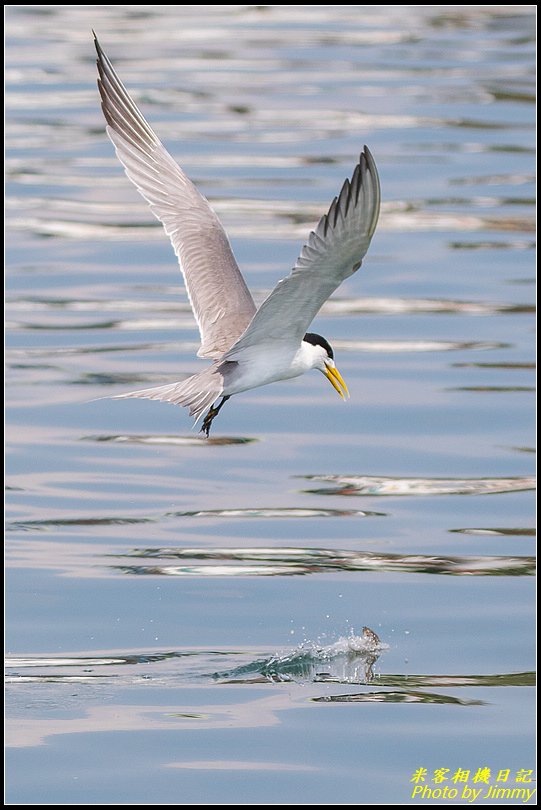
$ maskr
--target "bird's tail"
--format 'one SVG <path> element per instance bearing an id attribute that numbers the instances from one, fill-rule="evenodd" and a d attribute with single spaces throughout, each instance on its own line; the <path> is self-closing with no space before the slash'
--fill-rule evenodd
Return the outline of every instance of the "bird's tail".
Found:
<path id="1" fill-rule="evenodd" d="M 189 408 L 190 415 L 195 416 L 195 424 L 222 393 L 223 387 L 223 377 L 216 364 L 193 376 L 179 382 L 117 395 L 112 398 L 144 398 L 172 403 Z"/>

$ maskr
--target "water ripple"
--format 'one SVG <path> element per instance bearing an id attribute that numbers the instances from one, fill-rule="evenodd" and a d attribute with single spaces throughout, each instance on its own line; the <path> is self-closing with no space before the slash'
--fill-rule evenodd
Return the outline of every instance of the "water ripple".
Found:
<path id="1" fill-rule="evenodd" d="M 117 525 L 134 525 L 155 522 L 156 518 L 148 517 L 132 517 L 122 516 L 100 517 L 90 517 L 81 516 L 70 518 L 59 518 L 11 521 L 6 527 L 6 531 L 45 531 L 52 528 L 58 528 L 74 526 L 86 526 L 95 527 Z"/>
<path id="2" fill-rule="evenodd" d="M 410 704 L 414 703 L 427 704 L 448 704 L 464 706 L 478 706 L 485 705 L 486 702 L 481 700 L 460 698 L 453 696 L 409 690 L 403 692 L 389 691 L 369 692 L 350 695 L 327 695 L 311 699 L 315 702 L 352 703 L 406 703 Z M 325 681 L 336 682 L 332 679 L 320 679 Z"/>
<path id="3" fill-rule="evenodd" d="M 324 305 L 322 312 L 330 315 L 363 313 L 386 314 L 384 315 L 418 313 L 439 314 L 490 315 L 500 313 L 535 313 L 535 306 L 531 304 L 509 304 L 493 302 L 475 301 L 462 301 L 450 299 L 398 298 L 387 297 L 383 298 L 368 298 L 361 297 L 348 299 L 332 298 Z"/>
<path id="4" fill-rule="evenodd" d="M 208 577 L 269 576 L 285 576 L 340 572 L 391 572 L 461 576 L 465 575 L 488 576 L 502 575 L 513 576 L 526 576 L 535 573 L 535 558 L 531 556 L 459 556 L 396 554 L 370 552 L 359 550 L 344 550 L 317 548 L 255 548 L 139 548 L 119 554 L 112 554 L 107 556 L 119 558 L 151 559 L 153 564 L 115 564 L 110 567 L 115 571 L 125 574 L 140 576 Z M 170 561 L 183 560 L 183 565 L 174 565 Z"/>
<path id="5" fill-rule="evenodd" d="M 211 682 L 227 685 L 288 684 L 342 684 L 377 685 L 378 690 L 353 695 L 319 696 L 310 699 L 317 701 L 335 700 L 370 702 L 455 703 L 470 705 L 468 700 L 440 693 L 442 689 L 482 688 L 535 687 L 535 673 L 526 671 L 489 674 L 412 674 L 375 672 L 375 665 L 389 648 L 370 628 L 364 627 L 361 635 L 350 634 L 330 643 L 325 643 L 307 640 L 296 647 L 276 653 L 251 649 L 247 650 L 186 649 L 159 651 L 92 653 L 67 656 L 42 655 L 8 656 L 5 661 L 7 684 L 14 685 L 57 683 L 97 683 L 113 679 L 118 684 L 133 685 L 142 682 L 149 686 L 177 688 L 180 682 L 200 683 Z"/>
<path id="6" fill-rule="evenodd" d="M 463 368 L 482 368 L 497 369 L 520 370 L 532 370 L 536 368 L 535 363 L 526 361 L 518 362 L 520 361 L 503 361 L 499 362 L 459 362 L 451 364 L 452 367 Z"/>
<path id="7" fill-rule="evenodd" d="M 179 679 L 197 682 L 202 679 L 227 683 L 279 682 L 292 681 L 307 682 L 317 679 L 322 667 L 344 682 L 362 683 L 373 678 L 373 667 L 378 659 L 388 648 L 370 628 L 364 627 L 361 635 L 350 634 L 332 643 L 325 644 L 307 641 L 295 648 L 281 653 L 267 653 L 256 655 L 251 651 L 188 650 L 96 655 L 56 656 L 7 656 L 5 663 L 8 683 L 81 682 L 103 678 L 126 678 L 133 682 L 141 678 L 148 681 L 157 680 L 162 684 L 168 680 L 174 685 Z M 103 673 L 93 671 L 104 667 L 112 671 Z"/>
<path id="8" fill-rule="evenodd" d="M 76 526 L 81 527 L 88 526 L 92 527 L 154 523 L 173 518 L 214 518 L 229 519 L 246 518 L 269 519 L 296 519 L 319 518 L 386 516 L 387 513 L 355 509 L 336 509 L 292 507 L 281 507 L 275 508 L 261 507 L 259 508 L 248 508 L 181 511 L 170 511 L 155 515 L 133 516 L 116 515 L 112 516 L 92 517 L 88 516 L 58 517 L 39 519 L 17 520 L 9 522 L 6 526 L 6 531 L 46 531 L 51 529 Z M 174 549 L 146 549 L 139 552 L 129 552 L 135 556 L 169 556 L 175 553 Z M 197 556 L 198 552 L 194 551 L 188 556 Z M 182 556 L 181 551 L 175 556 Z M 214 443 L 221 444 L 219 439 Z"/>
<path id="9" fill-rule="evenodd" d="M 165 516 L 214 517 L 230 517 L 235 518 L 239 517 L 254 518 L 295 518 L 326 517 L 350 517 L 385 516 L 385 513 L 372 511 L 316 508 L 295 508 L 281 507 L 279 508 L 245 508 L 170 512 Z"/>
<path id="10" fill-rule="evenodd" d="M 322 314 L 332 315 L 366 313 L 393 315 L 424 313 L 439 314 L 491 315 L 500 313 L 519 314 L 523 313 L 530 314 L 535 312 L 535 305 L 531 303 L 509 303 L 485 301 L 471 301 L 442 298 L 375 297 L 362 296 L 346 298 L 334 297 L 325 302 L 321 310 Z M 140 313 L 141 311 L 168 314 L 191 314 L 191 307 L 187 301 L 134 299 L 114 300 L 104 299 L 51 297 L 31 295 L 13 297 L 7 303 L 9 310 L 41 313 L 58 312 L 72 313 L 120 311 Z M 271 290 L 253 290 L 252 293 L 257 301 L 262 301 Z M 180 288 L 169 292 L 176 295 L 180 292 Z"/>
<path id="11" fill-rule="evenodd" d="M 343 340 L 335 339 L 332 344 L 341 351 L 348 351 L 372 353 L 402 353 L 462 351 L 468 350 L 481 351 L 509 348 L 511 344 L 497 341 L 453 341 L 424 339 L 420 340 Z"/>
<path id="12" fill-rule="evenodd" d="M 90 435 L 81 437 L 82 441 L 106 442 L 125 444 L 165 445 L 172 446 L 196 446 L 201 447 L 231 445 L 240 445 L 253 443 L 258 441 L 258 438 L 248 437 L 240 437 L 228 436 L 218 437 L 186 436 L 162 434 L 147 435 L 141 434 L 103 434 L 101 435 Z"/>
<path id="13" fill-rule="evenodd" d="M 333 346 L 341 351 L 384 354 L 465 351 L 487 351 L 510 348 L 512 343 L 497 341 L 465 341 L 433 339 L 401 340 L 347 340 L 333 339 Z M 158 351 L 165 350 L 195 351 L 199 344 L 188 342 L 141 341 L 132 343 L 78 346 L 13 348 L 9 350 L 9 354 L 17 363 L 17 358 L 48 358 L 68 356 L 89 355 L 104 353 L 117 353 Z"/>
<path id="14" fill-rule="evenodd" d="M 450 392 L 454 391 L 480 393 L 529 393 L 537 391 L 534 386 L 513 386 L 479 385 L 475 386 L 462 386 L 450 387 L 443 389 Z"/>
<path id="15" fill-rule="evenodd" d="M 449 529 L 450 532 L 481 536 L 536 536 L 536 529 L 527 527 L 518 527 L 514 528 L 463 528 Z"/>
<path id="16" fill-rule="evenodd" d="M 537 480 L 533 477 L 479 478 L 421 478 L 351 475 L 302 475 L 296 477 L 315 481 L 328 482 L 334 485 L 326 489 L 311 489 L 303 491 L 312 494 L 345 495 L 404 496 L 447 495 L 472 495 L 497 494 L 535 489 Z"/>
<path id="17" fill-rule="evenodd" d="M 119 204 L 106 220 L 86 204 L 71 204 L 70 218 L 61 216 L 62 209 L 52 212 L 50 198 L 34 198 L 29 206 L 25 200 L 10 206 L 18 210 L 9 219 L 10 230 L 29 232 L 44 239 L 52 237 L 77 240 L 124 241 L 157 241 L 163 239 L 161 228 L 150 219 L 132 215 L 126 220 L 126 203 Z M 256 239 L 280 238 L 284 239 L 305 238 L 307 226 L 312 227 L 318 221 L 325 203 L 310 205 L 305 202 L 273 199 L 211 197 L 211 202 L 218 216 L 227 223 L 227 231 L 232 237 Z M 385 217 L 378 229 L 393 232 L 441 232 L 488 231 L 535 232 L 535 221 L 531 216 L 483 215 L 427 210 L 430 202 L 411 200 L 382 204 Z M 300 132 L 298 138 L 304 138 L 306 133 Z"/>

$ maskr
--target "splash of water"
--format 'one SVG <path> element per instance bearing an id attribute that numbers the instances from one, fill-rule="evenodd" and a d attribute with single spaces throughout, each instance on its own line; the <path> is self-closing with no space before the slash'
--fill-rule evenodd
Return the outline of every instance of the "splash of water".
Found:
<path id="1" fill-rule="evenodd" d="M 251 662 L 226 672 L 215 673 L 214 678 L 230 682 L 263 681 L 330 681 L 344 683 L 369 683 L 374 677 L 373 667 L 383 651 L 388 649 L 388 645 L 382 642 L 374 631 L 367 627 L 363 627 L 362 635 L 355 635 L 353 631 L 347 636 L 341 637 L 332 644 L 325 645 L 309 640 L 303 642 L 293 650 Z"/>

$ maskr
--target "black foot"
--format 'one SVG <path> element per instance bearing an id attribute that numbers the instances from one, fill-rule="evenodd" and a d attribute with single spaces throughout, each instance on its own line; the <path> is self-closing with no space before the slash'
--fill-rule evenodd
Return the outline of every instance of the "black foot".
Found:
<path id="1" fill-rule="evenodd" d="M 207 413 L 202 423 L 202 426 L 200 432 L 204 432 L 208 439 L 213 420 L 218 414 L 222 407 L 225 403 L 231 396 L 224 396 L 218 406 L 212 406 Z"/>

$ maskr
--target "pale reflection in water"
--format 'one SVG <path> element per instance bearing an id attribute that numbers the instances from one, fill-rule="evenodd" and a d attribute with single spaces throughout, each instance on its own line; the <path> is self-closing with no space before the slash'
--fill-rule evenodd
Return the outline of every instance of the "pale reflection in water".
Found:
<path id="1" fill-rule="evenodd" d="M 503 478 L 455 479 L 435 478 L 429 479 L 381 477 L 357 475 L 305 475 L 306 479 L 330 483 L 334 485 L 328 489 L 306 490 L 318 494 L 341 495 L 411 496 L 444 495 L 474 495 L 497 494 L 535 489 L 536 479 L 532 477 Z"/>
<path id="2" fill-rule="evenodd" d="M 501 575 L 516 576 L 531 575 L 535 573 L 535 556 L 464 556 L 387 554 L 364 551 L 273 547 L 275 548 L 211 549 L 137 549 L 117 556 L 126 557 L 151 558 L 154 562 L 150 565 L 110 565 L 113 570 L 132 575 L 159 575 L 183 577 L 271 576 L 302 575 L 343 571 L 402 572 L 464 576 L 490 576 Z M 172 565 L 167 559 L 182 559 L 182 565 Z M 195 565 L 194 560 L 203 562 Z"/>

